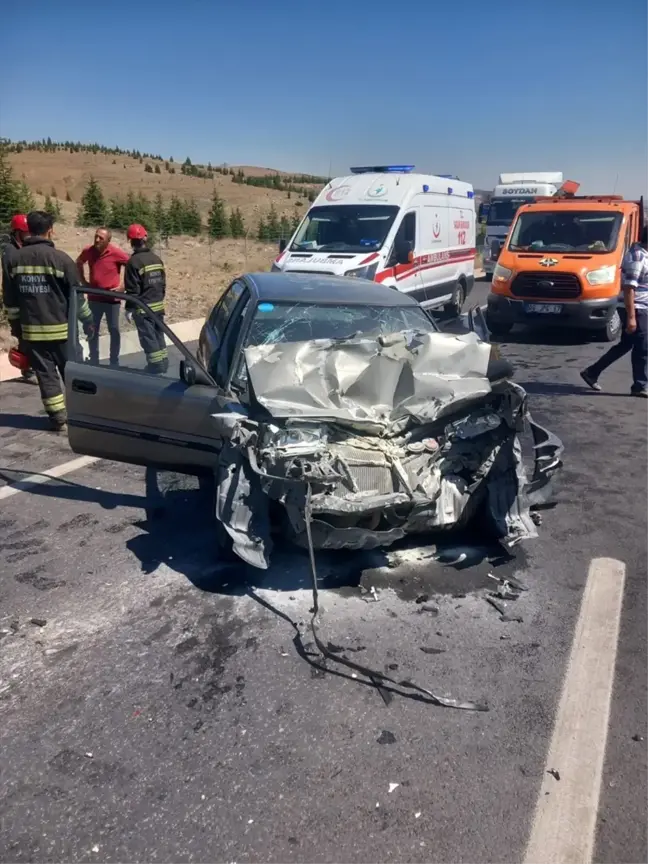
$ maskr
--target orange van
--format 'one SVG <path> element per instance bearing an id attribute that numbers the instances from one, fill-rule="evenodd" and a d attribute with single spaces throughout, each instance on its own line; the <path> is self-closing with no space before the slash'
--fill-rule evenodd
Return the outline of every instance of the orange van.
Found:
<path id="1" fill-rule="evenodd" d="M 494 338 L 504 338 L 515 324 L 546 327 L 566 327 L 590 331 L 604 341 L 614 341 L 619 334 L 621 324 L 618 309 L 621 286 L 621 264 L 627 248 L 640 237 L 644 215 L 643 202 L 626 201 L 621 196 L 569 196 L 544 198 L 519 208 L 495 267 L 487 307 L 487 323 Z"/>

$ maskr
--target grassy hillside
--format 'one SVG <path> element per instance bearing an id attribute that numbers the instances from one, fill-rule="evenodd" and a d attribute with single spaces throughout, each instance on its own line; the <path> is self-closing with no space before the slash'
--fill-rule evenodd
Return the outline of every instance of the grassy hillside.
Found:
<path id="1" fill-rule="evenodd" d="M 273 204 L 278 215 L 292 218 L 295 213 L 303 214 L 311 202 L 302 194 L 234 182 L 235 175 L 224 175 L 213 169 L 213 179 L 202 178 L 181 173 L 181 164 L 171 163 L 176 173 L 168 173 L 164 161 L 142 160 L 129 156 L 87 152 L 70 152 L 63 150 L 48 152 L 25 150 L 8 153 L 8 159 L 16 178 L 25 180 L 33 192 L 45 195 L 55 192 L 60 201 L 69 198 L 77 204 L 91 175 L 98 181 L 106 197 L 124 197 L 128 192 L 143 193 L 151 199 L 160 192 L 166 203 L 175 195 L 184 198 L 194 197 L 204 218 L 209 210 L 214 187 L 229 208 L 240 208 L 248 228 L 253 232 L 261 218 L 265 217 Z M 277 174 L 268 169 L 244 167 L 243 171 L 246 178 L 259 178 Z M 306 191 L 315 191 L 321 187 L 310 184 L 298 184 Z M 160 174 L 154 172 L 156 166 L 160 169 Z M 154 171 L 146 171 L 147 164 Z"/>

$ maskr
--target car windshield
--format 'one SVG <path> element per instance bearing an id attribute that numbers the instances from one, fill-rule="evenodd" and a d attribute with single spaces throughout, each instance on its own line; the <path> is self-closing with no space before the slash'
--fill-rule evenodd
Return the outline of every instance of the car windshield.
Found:
<path id="1" fill-rule="evenodd" d="M 305 341 L 315 339 L 337 339 L 342 340 L 360 336 L 375 337 L 403 331 L 436 332 L 436 326 L 419 306 L 390 307 L 359 305 L 320 305 L 309 303 L 274 303 L 260 302 L 257 307 L 246 342 L 246 347 L 275 343 Z"/>
<path id="2" fill-rule="evenodd" d="M 361 253 L 380 250 L 396 217 L 399 207 L 387 205 L 332 205 L 311 208 L 300 228 L 290 248 L 294 251 L 333 252 Z"/>
<path id="3" fill-rule="evenodd" d="M 530 202 L 533 199 L 527 198 L 511 197 L 513 198 L 496 198 L 491 200 L 487 218 L 487 225 L 508 227 L 513 222 L 516 213 L 519 207 Z"/>
<path id="4" fill-rule="evenodd" d="M 622 219 L 622 214 L 606 211 L 559 211 L 524 212 L 520 215 L 512 232 L 509 247 L 511 251 L 564 252 L 603 253 L 612 251 L 616 246 Z"/>

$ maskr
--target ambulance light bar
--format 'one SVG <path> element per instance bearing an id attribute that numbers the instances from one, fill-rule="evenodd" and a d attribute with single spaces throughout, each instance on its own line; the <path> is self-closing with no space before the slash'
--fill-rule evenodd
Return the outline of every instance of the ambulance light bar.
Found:
<path id="1" fill-rule="evenodd" d="M 378 173 L 409 173 L 414 170 L 415 166 L 413 165 L 390 165 L 388 166 L 377 166 L 355 167 L 351 167 L 350 170 L 352 174 Z"/>

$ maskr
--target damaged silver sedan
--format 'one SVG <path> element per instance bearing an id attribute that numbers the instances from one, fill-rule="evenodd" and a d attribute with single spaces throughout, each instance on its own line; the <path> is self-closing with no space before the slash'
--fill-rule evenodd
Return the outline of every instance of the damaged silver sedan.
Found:
<path id="1" fill-rule="evenodd" d="M 457 335 L 442 333 L 423 308 L 405 294 L 364 280 L 299 274 L 263 273 L 237 278 L 205 321 L 196 357 L 159 321 L 159 325 L 182 355 L 176 382 L 126 370 L 68 364 L 69 441 L 76 452 L 190 472 L 210 471 L 216 475 L 216 513 L 220 533 L 238 556 L 255 567 L 268 567 L 274 534 L 313 549 L 364 549 L 387 546 L 409 534 L 429 536 L 478 521 L 510 545 L 537 535 L 530 509 L 550 495 L 550 481 L 561 465 L 562 442 L 531 419 L 525 391 L 511 380 L 512 368 L 496 355 L 479 312 L 472 314 L 467 332 Z M 533 461 L 530 477 L 524 467 L 522 444 L 524 432 L 531 432 Z M 94 401 L 87 395 L 101 387 L 107 399 Z"/>

